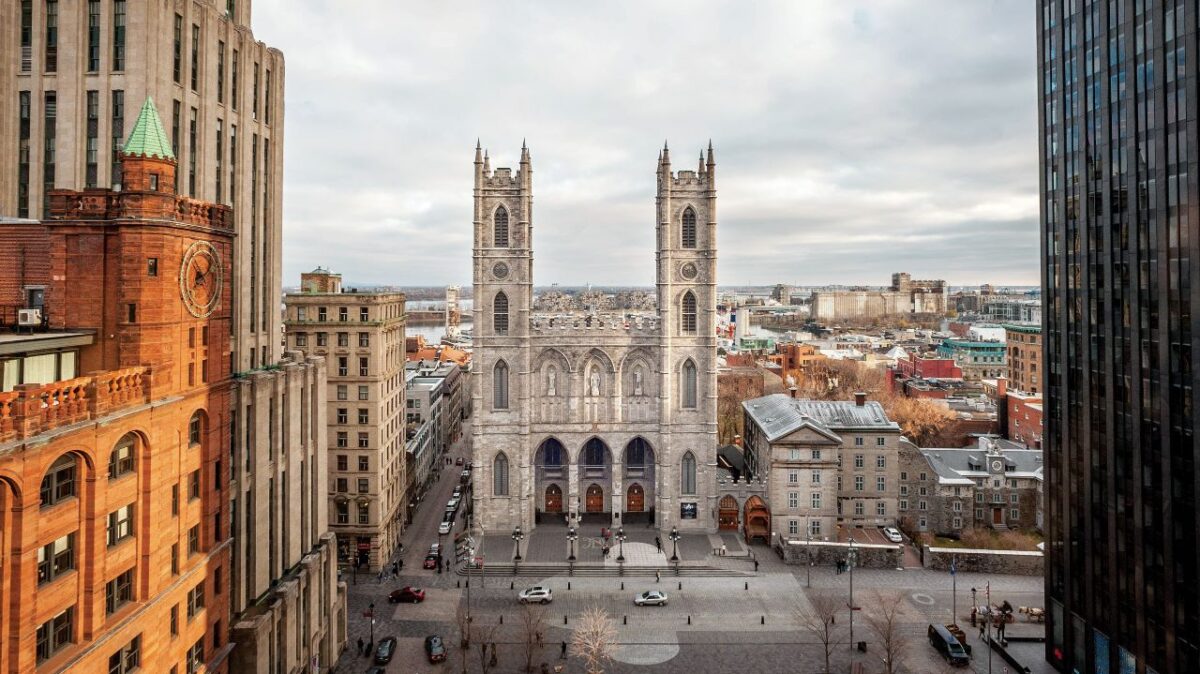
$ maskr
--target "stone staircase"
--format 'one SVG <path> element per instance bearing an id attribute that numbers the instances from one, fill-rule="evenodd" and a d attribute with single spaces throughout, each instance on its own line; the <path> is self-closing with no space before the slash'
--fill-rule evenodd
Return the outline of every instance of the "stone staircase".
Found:
<path id="1" fill-rule="evenodd" d="M 659 567 L 637 566 L 621 568 L 613 565 L 587 564 L 575 564 L 573 568 L 563 564 L 521 563 L 514 568 L 514 563 L 505 564 L 486 564 L 482 570 L 474 568 L 468 570 L 465 566 L 460 566 L 454 571 L 457 575 L 467 577 L 492 576 L 566 576 L 591 577 L 654 577 L 656 570 L 663 578 L 684 577 L 754 577 L 756 574 L 749 570 L 743 571 L 694 563 L 685 563 L 678 566 L 665 568 Z"/>

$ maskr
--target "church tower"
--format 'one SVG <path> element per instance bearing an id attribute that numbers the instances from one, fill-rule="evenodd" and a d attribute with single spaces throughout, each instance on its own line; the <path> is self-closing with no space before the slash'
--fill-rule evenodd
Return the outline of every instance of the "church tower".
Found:
<path id="1" fill-rule="evenodd" d="M 713 355 L 716 351 L 716 195 L 714 155 L 710 141 L 707 153 L 701 152 L 697 169 L 672 172 L 669 150 L 665 143 L 657 169 L 657 300 L 660 323 L 659 375 L 660 379 L 660 433 L 666 444 L 658 466 L 674 479 L 664 479 L 656 500 L 665 516 L 659 520 L 660 529 L 712 529 L 715 509 L 716 389 L 716 366 Z"/>
<path id="2" fill-rule="evenodd" d="M 477 144 L 474 168 L 473 340 L 475 347 L 472 369 L 475 448 L 483 448 L 482 433 L 489 435 L 485 451 L 477 451 L 475 458 L 475 510 L 485 530 L 509 530 L 518 525 L 531 529 L 534 517 L 528 493 L 532 483 L 532 470 L 525 442 L 530 423 L 529 384 L 529 344 L 532 297 L 532 170 L 529 150 L 522 144 L 519 168 L 515 175 L 510 168 L 491 168 L 489 155 Z"/>

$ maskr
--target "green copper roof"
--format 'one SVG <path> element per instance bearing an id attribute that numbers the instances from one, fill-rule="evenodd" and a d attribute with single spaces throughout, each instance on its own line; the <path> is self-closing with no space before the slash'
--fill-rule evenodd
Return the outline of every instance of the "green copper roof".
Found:
<path id="1" fill-rule="evenodd" d="M 151 97 L 147 97 L 142 107 L 136 122 L 123 148 L 123 154 L 163 158 L 174 160 L 175 156 L 171 148 L 171 144 L 165 131 Z"/>

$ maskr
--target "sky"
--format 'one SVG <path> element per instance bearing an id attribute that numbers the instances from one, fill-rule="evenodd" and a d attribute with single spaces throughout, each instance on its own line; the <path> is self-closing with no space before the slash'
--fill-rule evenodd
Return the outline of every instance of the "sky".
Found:
<path id="1" fill-rule="evenodd" d="M 490 152 L 492 166 L 516 166 L 523 139 L 533 158 L 535 284 L 652 285 L 656 154 L 667 140 L 675 170 L 691 169 L 711 138 L 717 163 L 720 284 L 887 284 L 894 270 L 961 284 L 1037 285 L 1039 276 L 1035 3 L 1012 0 L 872 0 L 521 2 L 397 2 L 393 0 L 256 0 L 253 21 L 256 38 L 282 50 L 286 60 L 284 215 L 284 285 L 298 284 L 299 273 L 321 264 L 353 284 L 434 285 L 471 283 L 473 157 L 477 137 Z"/>

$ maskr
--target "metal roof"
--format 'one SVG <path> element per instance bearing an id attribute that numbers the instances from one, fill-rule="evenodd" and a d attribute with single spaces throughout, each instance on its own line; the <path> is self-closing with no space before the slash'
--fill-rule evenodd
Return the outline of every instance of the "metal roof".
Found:
<path id="1" fill-rule="evenodd" d="M 888 419 L 880 403 L 870 400 L 860 407 L 854 401 L 833 401 L 794 399 L 783 394 L 775 394 L 746 401 L 742 405 L 766 436 L 768 441 L 774 441 L 803 427 L 808 426 L 825 435 L 835 437 L 838 431 L 851 430 L 900 431 L 899 424 Z"/>
<path id="2" fill-rule="evenodd" d="M 123 154 L 128 155 L 153 157 L 174 160 L 175 156 L 172 150 L 170 141 L 163 127 L 157 111 L 151 98 L 147 97 L 143 105 L 133 128 L 123 148 Z"/>

